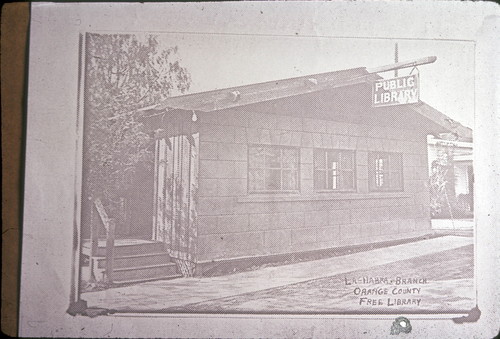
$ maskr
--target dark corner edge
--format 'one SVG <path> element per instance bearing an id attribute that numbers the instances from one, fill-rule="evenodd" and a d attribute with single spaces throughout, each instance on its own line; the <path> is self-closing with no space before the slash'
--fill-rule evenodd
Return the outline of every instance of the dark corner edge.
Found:
<path id="1" fill-rule="evenodd" d="M 454 323 L 459 324 L 467 323 L 476 322 L 478 321 L 481 315 L 481 312 L 477 305 L 475 307 L 471 309 L 467 315 L 461 317 L 453 318 L 452 319 Z"/>
<path id="2" fill-rule="evenodd" d="M 71 303 L 68 308 L 66 312 L 72 316 L 78 316 L 76 315 L 86 316 L 92 318 L 99 316 L 108 315 L 116 313 L 116 311 L 111 309 L 92 307 L 88 307 L 87 301 L 81 299 Z"/>

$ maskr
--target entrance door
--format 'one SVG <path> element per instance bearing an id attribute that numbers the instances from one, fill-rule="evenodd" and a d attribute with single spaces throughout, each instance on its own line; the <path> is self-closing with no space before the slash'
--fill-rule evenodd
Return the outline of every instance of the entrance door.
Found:
<path id="1" fill-rule="evenodd" d="M 196 239 L 197 235 L 196 208 L 198 181 L 198 167 L 199 133 L 187 135 L 167 136 L 157 139 L 156 144 L 155 173 L 155 210 L 153 224 L 153 240 L 164 242 L 171 257 L 177 264 L 184 276 L 189 276 L 193 274 L 196 261 Z"/>
<path id="2" fill-rule="evenodd" d="M 120 214 L 125 223 L 123 230 L 125 236 L 134 239 L 151 239 L 152 235 L 151 222 L 151 217 L 153 214 L 153 187 L 154 181 L 153 168 L 148 164 L 141 164 L 134 175 L 131 187 L 127 192 L 123 200 L 123 210 Z M 118 223 L 117 230 L 118 232 Z"/>

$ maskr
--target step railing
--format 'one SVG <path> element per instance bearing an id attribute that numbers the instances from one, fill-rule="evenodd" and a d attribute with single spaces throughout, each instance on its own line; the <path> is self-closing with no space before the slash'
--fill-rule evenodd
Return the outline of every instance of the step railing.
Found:
<path id="1" fill-rule="evenodd" d="M 91 265 L 93 266 L 92 273 L 94 275 L 97 268 L 97 261 L 95 260 L 98 256 L 99 240 L 99 235 L 100 223 L 103 224 L 106 231 L 106 263 L 104 280 L 108 283 L 113 283 L 113 273 L 114 251 L 115 236 L 116 220 L 113 218 L 109 218 L 103 205 L 101 200 L 98 198 L 94 200 L 91 215 Z M 94 206 L 97 213 L 94 212 Z"/>

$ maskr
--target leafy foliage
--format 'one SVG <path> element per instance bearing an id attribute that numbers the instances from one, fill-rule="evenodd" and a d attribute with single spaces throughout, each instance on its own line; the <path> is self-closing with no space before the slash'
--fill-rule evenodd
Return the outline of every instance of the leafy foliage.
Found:
<path id="1" fill-rule="evenodd" d="M 431 175 L 429 179 L 430 184 L 431 214 L 434 217 L 444 214 L 450 216 L 452 215 L 451 206 L 455 197 L 454 187 L 455 179 L 453 169 L 453 150 L 444 145 L 443 149 L 438 151 L 438 157 L 431 165 Z"/>
<path id="2" fill-rule="evenodd" d="M 86 50 L 86 71 L 84 181 L 84 195 L 98 197 L 111 201 L 117 201 L 130 186 L 133 177 L 138 168 L 152 166 L 154 147 L 152 137 L 140 121 L 145 113 L 139 109 L 159 102 L 174 93 L 183 93 L 190 88 L 190 75 L 177 58 L 177 47 L 162 47 L 156 36 L 149 35 L 142 38 L 132 34 L 88 34 Z"/>

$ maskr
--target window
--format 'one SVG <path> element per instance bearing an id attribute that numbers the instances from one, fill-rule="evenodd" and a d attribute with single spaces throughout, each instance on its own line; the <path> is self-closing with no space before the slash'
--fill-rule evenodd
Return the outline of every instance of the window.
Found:
<path id="1" fill-rule="evenodd" d="M 402 153 L 393 153 L 373 152 L 369 154 L 370 190 L 375 191 L 399 191 L 403 189 L 402 172 Z"/>
<path id="2" fill-rule="evenodd" d="M 314 190 L 328 190 L 351 191 L 355 189 L 354 160 L 354 152 L 345 150 L 334 150 L 314 149 Z"/>
<path id="3" fill-rule="evenodd" d="M 299 152 L 297 148 L 266 146 L 249 146 L 248 157 L 248 186 L 250 192 L 281 191 L 295 191 L 299 189 L 299 179 L 298 175 L 299 159 Z"/>

